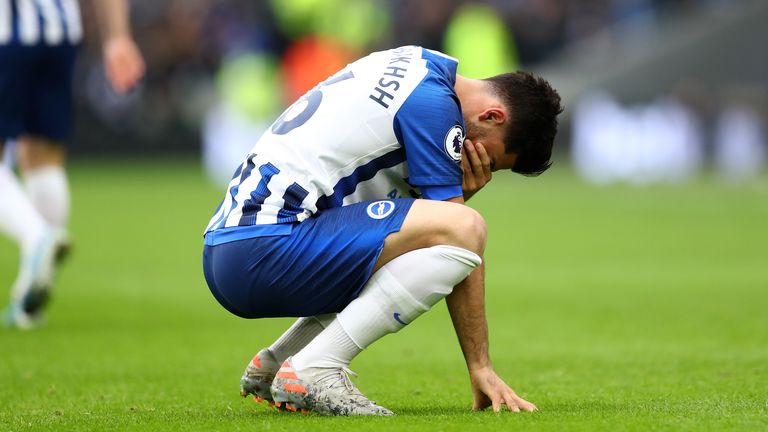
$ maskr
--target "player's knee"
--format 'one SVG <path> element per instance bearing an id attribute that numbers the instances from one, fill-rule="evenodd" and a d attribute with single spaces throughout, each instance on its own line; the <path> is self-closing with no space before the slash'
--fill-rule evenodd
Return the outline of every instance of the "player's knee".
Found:
<path id="1" fill-rule="evenodd" d="M 445 244 L 463 248 L 475 253 L 482 255 L 485 247 L 487 236 L 487 231 L 485 222 L 482 216 L 476 211 L 469 207 L 463 206 L 454 210 L 454 213 L 443 221 L 442 232 L 441 238 L 436 239 L 435 244 Z"/>
<path id="2" fill-rule="evenodd" d="M 461 232 L 459 233 L 468 243 L 466 248 L 476 253 L 481 254 L 484 250 L 487 239 L 487 227 L 484 218 L 478 212 L 471 208 L 466 207 L 466 212 L 467 214 L 464 220 L 464 226 L 461 227 Z"/>
<path id="3" fill-rule="evenodd" d="M 437 202 L 426 200 L 417 200 L 414 204 L 399 232 L 391 234 L 387 239 L 384 251 L 377 262 L 377 266 L 381 266 L 398 256 L 413 250 L 441 245 L 459 247 L 481 256 L 483 255 L 486 242 L 486 225 L 482 216 L 472 208 L 458 204 Z"/>
<path id="4" fill-rule="evenodd" d="M 51 165 L 56 166 L 63 166 L 66 152 L 61 143 L 43 138 L 35 137 L 24 137 L 19 140 L 19 150 L 18 154 L 20 167 L 25 171 Z"/>

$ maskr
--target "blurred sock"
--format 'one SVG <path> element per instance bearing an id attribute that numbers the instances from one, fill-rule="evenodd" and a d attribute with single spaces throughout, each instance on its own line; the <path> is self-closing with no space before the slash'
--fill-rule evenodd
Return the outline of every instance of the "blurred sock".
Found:
<path id="1" fill-rule="evenodd" d="M 48 225 L 35 208 L 27 195 L 22 189 L 16 177 L 6 165 L 0 165 L 0 231 L 6 234 L 13 239 L 20 245 L 23 257 L 29 255 L 35 246 L 45 234 Z"/>
<path id="2" fill-rule="evenodd" d="M 63 167 L 59 166 L 48 166 L 27 171 L 24 176 L 26 188 L 30 198 L 39 212 L 48 223 L 55 228 L 64 229 L 68 222 L 70 211 L 70 192 L 66 174 Z"/>

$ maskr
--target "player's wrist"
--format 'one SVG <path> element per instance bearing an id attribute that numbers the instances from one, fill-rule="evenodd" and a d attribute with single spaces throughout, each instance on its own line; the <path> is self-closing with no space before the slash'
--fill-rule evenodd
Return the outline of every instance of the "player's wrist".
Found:
<path id="1" fill-rule="evenodd" d="M 480 359 L 472 361 L 467 361 L 467 367 L 470 374 L 481 373 L 487 370 L 494 370 L 490 359 L 488 358 L 486 359 Z"/>
<path id="2" fill-rule="evenodd" d="M 115 34 L 111 34 L 104 39 L 103 44 L 104 48 L 107 49 L 117 46 L 117 47 L 130 46 L 134 46 L 135 44 L 131 34 L 129 33 L 119 33 Z"/>

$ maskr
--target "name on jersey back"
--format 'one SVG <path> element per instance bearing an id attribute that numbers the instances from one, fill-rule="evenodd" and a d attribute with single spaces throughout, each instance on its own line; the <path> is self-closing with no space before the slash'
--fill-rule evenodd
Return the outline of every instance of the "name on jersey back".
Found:
<path id="1" fill-rule="evenodd" d="M 378 85 L 374 87 L 369 97 L 373 101 L 385 108 L 389 108 L 389 101 L 394 100 L 394 94 L 400 89 L 401 85 L 400 80 L 404 79 L 412 58 L 414 47 L 402 47 L 391 51 L 394 55 L 390 60 L 386 67 L 382 77 L 378 80 Z"/>

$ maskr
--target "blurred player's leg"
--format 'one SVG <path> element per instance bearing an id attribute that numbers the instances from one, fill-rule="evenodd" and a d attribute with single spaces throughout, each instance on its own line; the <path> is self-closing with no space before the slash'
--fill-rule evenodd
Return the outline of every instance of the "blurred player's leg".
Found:
<path id="1" fill-rule="evenodd" d="M 328 314 L 315 317 L 306 317 L 300 318 L 277 340 L 269 347 L 259 351 L 248 364 L 241 378 L 241 395 L 245 397 L 252 394 L 257 402 L 264 400 L 271 402 L 272 398 L 270 391 L 271 384 L 282 362 L 288 357 L 296 353 L 304 347 L 335 319 L 336 314 Z"/>
<path id="2" fill-rule="evenodd" d="M 76 46 L 68 44 L 48 46 L 39 52 L 29 73 L 31 84 L 23 96 L 28 100 L 28 105 L 19 139 L 19 164 L 31 199 L 45 219 L 53 226 L 62 230 L 69 219 L 70 205 L 70 192 L 64 169 L 66 146 L 71 136 L 72 128 L 72 87 L 74 64 L 76 56 Z"/>
<path id="3" fill-rule="evenodd" d="M 278 373 L 272 387 L 273 396 L 276 403 L 290 402 L 293 408 L 310 408 L 324 414 L 339 415 L 387 415 L 392 413 L 368 400 L 349 380 L 346 369 L 350 361 L 365 348 L 383 336 L 397 331 L 415 319 L 448 294 L 481 263 L 481 258 L 473 252 L 456 246 L 439 245 L 409 252 L 394 259 L 385 265 L 373 275 L 359 297 L 348 305 L 326 329 L 304 348 L 286 362 Z"/>
<path id="4" fill-rule="evenodd" d="M 11 291 L 11 302 L 5 313 L 5 324 L 29 329 L 40 317 L 40 313 L 47 300 L 53 275 L 53 265 L 59 241 L 57 236 L 36 210 L 19 184 L 16 177 L 6 165 L 0 165 L 0 231 L 17 241 L 20 246 L 21 254 L 19 273 Z"/>
<path id="5" fill-rule="evenodd" d="M 19 141 L 20 147 L 19 161 L 24 175 L 25 185 L 30 199 L 40 213 L 50 225 L 61 230 L 65 229 L 69 218 L 70 210 L 70 191 L 64 167 L 65 152 L 63 146 L 54 142 L 42 138 L 32 137 L 24 137 Z"/>
<path id="6" fill-rule="evenodd" d="M 14 173 L 4 164 L 0 164 L 0 211 L 0 231 L 15 240 L 20 246 L 23 255 L 27 255 L 33 250 L 35 245 L 43 236 L 46 230 L 46 224 L 22 189 Z"/>
<path id="7" fill-rule="evenodd" d="M 21 266 L 12 292 L 12 301 L 6 316 L 6 322 L 21 327 L 28 327 L 40 320 L 51 289 L 56 257 L 62 252 L 63 238 L 61 231 L 50 225 L 64 225 L 69 215 L 69 192 L 63 172 L 63 145 L 71 135 L 72 105 L 72 83 L 76 46 L 70 43 L 29 45 L 12 41 L 0 46 L 0 138 L 18 137 L 20 165 L 28 180 L 29 194 L 22 193 L 18 183 L 8 168 L 3 177 L 4 189 L 13 181 L 12 193 L 0 192 L 1 206 L 12 206 L 0 213 L 11 231 L 21 238 L 38 237 L 22 244 Z M 40 168 L 49 166 L 55 169 L 36 172 Z M 52 223 L 44 222 L 49 216 Z M 31 230 L 38 234 L 25 234 Z"/>

